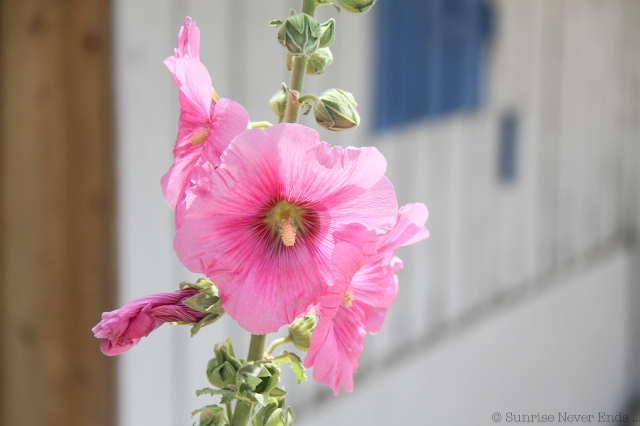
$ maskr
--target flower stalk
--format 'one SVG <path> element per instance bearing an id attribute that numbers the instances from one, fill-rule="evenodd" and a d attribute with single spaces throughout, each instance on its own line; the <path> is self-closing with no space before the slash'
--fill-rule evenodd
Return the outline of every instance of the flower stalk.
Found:
<path id="1" fill-rule="evenodd" d="M 288 123 L 298 123 L 300 104 L 297 96 L 302 92 L 308 57 L 304 55 L 300 56 L 294 57 L 293 62 L 293 67 L 291 75 L 291 79 L 289 87 L 290 89 L 284 121 Z M 303 0 L 302 13 L 305 13 L 313 17 L 315 16 L 316 2 L 315 0 Z"/>
<path id="2" fill-rule="evenodd" d="M 249 349 L 247 359 L 247 361 L 259 361 L 264 358 L 266 342 L 266 335 L 256 335 L 252 334 L 251 336 Z M 237 400 L 235 410 L 231 422 L 231 426 L 246 426 L 250 418 L 253 404 L 245 401 Z"/>

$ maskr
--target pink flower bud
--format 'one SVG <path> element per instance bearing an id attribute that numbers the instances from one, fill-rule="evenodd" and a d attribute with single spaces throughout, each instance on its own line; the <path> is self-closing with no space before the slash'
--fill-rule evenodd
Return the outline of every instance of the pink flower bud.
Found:
<path id="1" fill-rule="evenodd" d="M 128 302 L 122 308 L 102 313 L 102 320 L 92 330 L 96 338 L 104 339 L 101 345 L 101 350 L 105 355 L 112 356 L 120 354 L 127 351 L 134 346 L 144 337 L 166 322 L 175 322 L 196 323 L 209 313 L 197 311 L 181 303 L 199 293 L 199 290 L 192 288 L 185 288 L 172 293 L 162 293 L 148 296 Z"/>

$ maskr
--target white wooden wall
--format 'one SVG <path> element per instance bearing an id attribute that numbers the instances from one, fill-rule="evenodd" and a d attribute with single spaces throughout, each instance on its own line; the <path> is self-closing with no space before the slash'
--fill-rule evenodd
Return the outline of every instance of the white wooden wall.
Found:
<path id="1" fill-rule="evenodd" d="M 496 27 L 490 47 L 486 105 L 474 112 L 421 122 L 379 137 L 371 131 L 373 86 L 371 33 L 375 31 L 373 15 L 337 15 L 337 43 L 332 47 L 334 62 L 323 77 L 306 77 L 306 91 L 317 93 L 332 86 L 351 91 L 358 100 L 363 126 L 354 131 L 335 134 L 319 129 L 321 137 L 334 145 L 377 146 L 389 161 L 388 176 L 395 187 L 400 204 L 419 201 L 429 206 L 429 240 L 398 251 L 406 266 L 400 273 L 400 292 L 380 335 L 367 337 L 357 379 L 374 373 L 396 353 L 413 354 L 427 350 L 452 328 L 473 323 L 500 306 L 532 296 L 551 277 L 571 275 L 573 267 L 622 244 L 636 222 L 637 145 L 640 140 L 640 2 L 627 0 L 496 0 Z M 177 32 L 186 14 L 192 16 L 201 29 L 201 60 L 209 69 L 217 94 L 243 103 L 254 120 L 275 120 L 267 101 L 289 77 L 284 67 L 285 54 L 268 22 L 285 17 L 290 7 L 299 8 L 299 0 L 121 0 L 115 2 L 116 111 L 118 128 L 119 252 L 120 303 L 151 293 L 176 290 L 178 282 L 194 277 L 181 266 L 172 250 L 173 218 L 160 192 L 159 179 L 172 162 L 171 148 L 177 129 L 178 93 L 162 60 L 173 53 Z M 119 425 L 189 425 L 189 411 L 210 401 L 192 396 L 195 389 L 207 386 L 204 370 L 214 344 L 230 335 L 239 353 L 247 351 L 248 335 L 227 318 L 189 340 L 187 328 L 164 326 L 119 360 Z M 499 119 L 509 109 L 519 117 L 518 178 L 511 185 L 499 182 L 497 172 Z M 329 389 L 309 381 L 287 400 L 296 411 L 327 399 Z M 320 21 L 336 15 L 330 7 L 318 11 Z M 287 389 L 297 387 L 285 370 Z M 301 122 L 315 128 L 311 116 Z"/>

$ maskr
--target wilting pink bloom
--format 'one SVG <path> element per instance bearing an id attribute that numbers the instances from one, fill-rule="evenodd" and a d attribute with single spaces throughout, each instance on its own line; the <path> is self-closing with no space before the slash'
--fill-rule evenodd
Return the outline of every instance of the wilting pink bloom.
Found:
<path id="1" fill-rule="evenodd" d="M 183 304 L 182 302 L 197 294 L 199 290 L 191 288 L 186 288 L 172 293 L 163 293 L 147 296 L 127 303 L 122 307 L 113 311 L 103 313 L 101 321 L 92 330 L 96 338 L 104 339 L 100 346 L 103 353 L 110 356 L 117 355 L 127 351 L 137 344 L 141 338 L 146 336 L 164 323 L 171 322 L 197 323 L 209 313 L 197 311 Z"/>
<path id="2" fill-rule="evenodd" d="M 334 284 L 321 299 L 316 311 L 319 315 L 318 323 L 311 336 L 310 348 L 304 362 L 305 367 L 314 367 L 313 376 L 315 380 L 331 387 L 337 396 L 341 382 L 346 392 L 353 390 L 353 373 L 357 371 L 359 358 L 366 333 L 376 334 L 382 325 L 387 312 L 397 293 L 398 283 L 395 272 L 402 267 L 402 261 L 393 255 L 396 248 L 417 242 L 429 236 L 424 224 L 429 213 L 423 204 L 410 204 L 399 209 L 397 222 L 392 231 L 380 236 L 359 226 L 350 226 L 345 231 L 334 234 L 337 243 L 331 258 Z"/>
<path id="3" fill-rule="evenodd" d="M 182 225 L 176 233 L 174 247 L 182 263 L 194 272 L 204 273 L 218 286 L 223 309 L 244 328 L 254 334 L 263 334 L 276 331 L 307 311 L 332 284 L 330 260 L 334 246 L 333 233 L 352 223 L 357 223 L 368 229 L 384 232 L 392 228 L 396 221 L 397 201 L 391 184 L 384 176 L 386 161 L 376 148 L 339 148 L 319 141 L 318 132 L 300 125 L 284 123 L 262 130 L 248 130 L 236 137 L 222 155 L 222 165 L 215 169 L 201 165 L 195 167 L 193 180 L 198 183 L 187 192 L 183 210 L 176 212 Z"/>
<path id="4" fill-rule="evenodd" d="M 173 208 L 183 199 L 185 191 L 189 184 L 189 178 L 192 169 L 204 150 L 209 150 L 212 164 L 216 166 L 220 164 L 219 156 L 233 138 L 248 127 L 249 118 L 245 109 L 235 102 L 228 99 L 217 99 L 213 90 L 211 78 L 206 68 L 199 60 L 199 51 L 200 33 L 194 22 L 187 16 L 184 26 L 180 30 L 174 56 L 169 57 L 164 61 L 180 91 L 180 113 L 177 139 L 174 146 L 174 163 L 161 180 L 161 185 L 166 202 Z"/>

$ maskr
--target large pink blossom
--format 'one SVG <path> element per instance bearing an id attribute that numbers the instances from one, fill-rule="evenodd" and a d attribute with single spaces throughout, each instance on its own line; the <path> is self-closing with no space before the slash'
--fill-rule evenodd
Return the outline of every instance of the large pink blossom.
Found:
<path id="1" fill-rule="evenodd" d="M 161 180 L 161 185 L 166 202 L 173 208 L 183 199 L 185 191 L 189 184 L 189 178 L 191 171 L 205 149 L 210 151 L 210 161 L 216 166 L 220 164 L 219 156 L 234 137 L 247 128 L 249 118 L 245 109 L 234 101 L 227 99 L 217 99 L 213 90 L 211 78 L 206 68 L 199 60 L 200 31 L 188 16 L 178 35 L 178 44 L 173 56 L 169 57 L 164 61 L 180 91 L 180 113 L 177 139 L 174 146 L 174 163 Z"/>
<path id="2" fill-rule="evenodd" d="M 182 302 L 199 293 L 198 289 L 186 288 L 172 293 L 163 293 L 147 296 L 127 303 L 119 309 L 109 312 L 103 312 L 101 321 L 92 330 L 96 338 L 104 339 L 100 346 L 103 353 L 110 356 L 117 355 L 127 351 L 137 344 L 141 338 L 146 336 L 166 322 L 175 322 L 196 323 L 209 313 L 197 311 L 183 304 Z"/>
<path id="3" fill-rule="evenodd" d="M 378 235 L 356 224 L 334 235 L 337 244 L 332 254 L 331 263 L 335 283 L 321 299 L 317 308 L 319 319 L 311 337 L 310 348 L 304 362 L 305 367 L 314 367 L 313 376 L 315 380 L 331 387 L 337 396 L 341 382 L 347 393 L 353 390 L 353 374 L 357 371 L 358 361 L 366 333 L 374 334 L 379 331 L 387 312 L 397 293 L 398 283 L 395 272 L 402 267 L 402 261 L 393 255 L 396 248 L 414 243 L 428 237 L 428 232 L 424 226 L 428 216 L 427 208 L 421 204 L 409 204 L 400 209 L 395 227 L 389 233 Z"/>
<path id="4" fill-rule="evenodd" d="M 188 190 L 184 206 L 176 212 L 182 225 L 176 233 L 174 247 L 179 258 L 191 271 L 206 274 L 218 287 L 223 309 L 244 328 L 254 334 L 274 332 L 307 311 L 309 306 L 316 303 L 332 283 L 330 260 L 334 246 L 333 233 L 355 222 L 368 229 L 384 232 L 392 228 L 396 221 L 397 201 L 391 184 L 384 176 L 386 161 L 376 148 L 339 148 L 319 141 L 318 132 L 300 125 L 284 123 L 263 130 L 248 130 L 236 137 L 222 155 L 222 164 L 216 168 L 206 162 L 195 167 L 192 179 L 197 185 Z"/>

